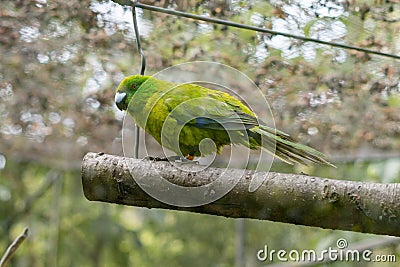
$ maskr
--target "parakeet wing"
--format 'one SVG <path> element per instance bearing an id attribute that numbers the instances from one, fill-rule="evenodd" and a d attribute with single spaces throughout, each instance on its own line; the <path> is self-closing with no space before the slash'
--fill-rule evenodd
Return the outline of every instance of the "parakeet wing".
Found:
<path id="1" fill-rule="evenodd" d="M 258 125 L 257 119 L 248 108 L 244 106 L 241 102 L 230 95 L 222 92 L 209 89 L 199 86 L 191 85 L 190 89 L 186 88 L 184 84 L 177 87 L 172 91 L 170 96 L 166 95 L 164 103 L 168 108 L 170 112 L 170 116 L 174 118 L 179 122 L 183 124 L 188 124 L 202 129 L 225 130 L 243 130 L 252 128 Z"/>

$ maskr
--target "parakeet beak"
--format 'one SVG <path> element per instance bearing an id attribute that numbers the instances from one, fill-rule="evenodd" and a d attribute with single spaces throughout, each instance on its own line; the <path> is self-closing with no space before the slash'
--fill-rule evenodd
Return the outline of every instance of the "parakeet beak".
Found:
<path id="1" fill-rule="evenodd" d="M 120 109 L 122 111 L 127 109 L 126 100 L 127 94 L 124 92 L 117 92 L 115 95 L 115 103 L 119 110 Z"/>

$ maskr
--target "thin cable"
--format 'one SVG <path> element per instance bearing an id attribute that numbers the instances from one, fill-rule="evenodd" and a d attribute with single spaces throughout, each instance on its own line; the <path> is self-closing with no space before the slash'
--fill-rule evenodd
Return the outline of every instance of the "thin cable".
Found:
<path id="1" fill-rule="evenodd" d="M 137 22 L 136 11 L 137 1 L 132 1 L 132 13 L 134 29 L 137 44 L 137 48 L 141 56 L 141 64 L 140 75 L 144 75 L 146 66 L 146 60 L 145 55 L 142 49 L 141 44 L 140 35 Z M 140 129 L 138 125 L 136 125 L 135 128 L 135 138 L 134 153 L 134 157 L 137 158 L 139 157 L 139 145 Z"/>
<path id="2" fill-rule="evenodd" d="M 242 24 L 225 20 L 207 17 L 169 9 L 137 3 L 136 2 L 135 6 L 140 8 L 163 13 L 199 20 L 238 28 L 267 33 L 273 35 L 279 35 L 300 40 L 308 42 L 312 42 L 340 48 L 354 50 L 377 55 L 398 59 L 400 59 L 400 55 L 397 55 L 364 48 L 360 47 L 343 44 L 334 42 L 330 42 L 321 40 L 292 34 L 288 33 L 280 32 L 259 27 Z"/>

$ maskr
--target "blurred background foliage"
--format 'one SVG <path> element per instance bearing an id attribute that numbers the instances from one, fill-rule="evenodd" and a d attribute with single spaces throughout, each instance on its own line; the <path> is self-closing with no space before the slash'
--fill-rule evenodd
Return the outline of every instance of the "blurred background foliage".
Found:
<path id="1" fill-rule="evenodd" d="M 335 244 L 339 237 L 346 238 L 350 243 L 365 242 L 375 236 L 245 219 L 244 240 L 237 246 L 238 233 L 234 219 L 162 210 L 151 210 L 100 203 L 90 203 L 84 198 L 80 178 L 80 161 L 87 151 L 98 151 L 122 155 L 121 132 L 124 114 L 118 111 L 113 103 L 114 89 L 124 76 L 139 72 L 140 60 L 137 52 L 130 9 L 109 1 L 83 0 L 60 1 L 34 0 L 3 0 L 0 9 L 0 246 L 2 251 L 25 226 L 30 226 L 31 236 L 12 259 L 11 266 L 234 266 L 238 247 L 244 248 L 236 266 L 260 266 L 270 263 L 257 261 L 256 252 L 266 244 L 273 249 L 324 249 Z M 291 167 L 276 161 L 273 171 L 306 173 L 329 178 L 392 183 L 400 180 L 400 67 L 399 60 L 292 39 L 201 22 L 139 9 L 138 14 L 143 46 L 147 59 L 147 74 L 153 74 L 165 68 L 179 63 L 197 60 L 207 60 L 227 64 L 245 73 L 258 85 L 270 103 L 277 128 L 288 132 L 296 139 L 327 153 L 339 168 Z M 369 48 L 400 55 L 400 3 L 394 0 L 274 1 L 237 0 L 201 1 L 149 0 L 140 2 L 330 41 Z M 375 253 L 400 255 L 397 246 L 376 249 Z M 355 263 L 337 263 L 333 266 L 359 266 Z M 378 266 L 396 266 L 387 262 Z"/>

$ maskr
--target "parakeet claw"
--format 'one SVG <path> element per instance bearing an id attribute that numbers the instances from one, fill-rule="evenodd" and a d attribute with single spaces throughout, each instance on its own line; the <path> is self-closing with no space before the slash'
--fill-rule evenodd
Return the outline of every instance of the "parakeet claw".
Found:
<path id="1" fill-rule="evenodd" d="M 149 156 L 147 156 L 143 158 L 144 160 L 155 161 L 169 161 L 168 158 L 164 158 Z"/>
<path id="2" fill-rule="evenodd" d="M 199 164 L 199 161 L 195 160 L 192 159 L 195 157 L 183 157 L 181 156 L 179 160 L 175 161 L 180 163 L 183 164 Z"/>
<path id="3" fill-rule="evenodd" d="M 185 164 L 199 164 L 199 162 L 194 160 L 190 158 L 188 158 L 181 156 L 175 155 L 177 156 L 171 156 L 163 158 L 159 157 L 148 156 L 144 157 L 145 160 L 156 161 L 160 161 L 177 162 Z"/>

